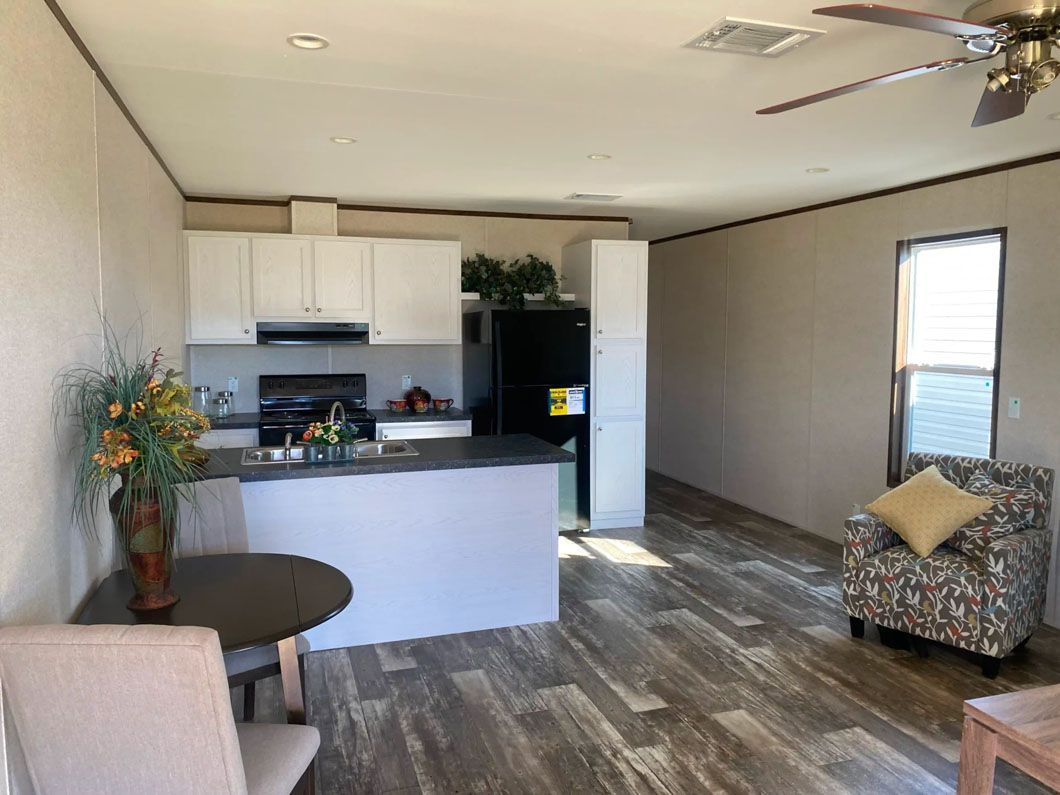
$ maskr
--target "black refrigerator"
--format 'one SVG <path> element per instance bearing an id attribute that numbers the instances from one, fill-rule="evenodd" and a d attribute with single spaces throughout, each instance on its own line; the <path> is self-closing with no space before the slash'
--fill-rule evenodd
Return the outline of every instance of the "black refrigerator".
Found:
<path id="1" fill-rule="evenodd" d="M 589 309 L 565 310 L 491 310 L 464 314 L 463 351 L 464 402 L 472 417 L 472 435 L 528 433 L 576 454 L 577 462 L 559 465 L 560 530 L 586 530 L 589 526 L 589 457 L 590 441 L 589 392 L 591 345 Z"/>

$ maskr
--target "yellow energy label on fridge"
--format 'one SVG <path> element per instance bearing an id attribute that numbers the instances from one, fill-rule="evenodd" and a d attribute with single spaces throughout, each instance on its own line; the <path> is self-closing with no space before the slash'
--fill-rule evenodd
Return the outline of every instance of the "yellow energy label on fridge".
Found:
<path id="1" fill-rule="evenodd" d="M 574 387 L 572 388 L 549 388 L 549 416 L 585 415 L 585 387 Z"/>

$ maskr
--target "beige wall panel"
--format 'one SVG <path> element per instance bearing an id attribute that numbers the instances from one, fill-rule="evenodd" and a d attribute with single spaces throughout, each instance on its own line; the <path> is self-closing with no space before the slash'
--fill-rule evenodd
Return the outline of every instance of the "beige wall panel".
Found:
<path id="1" fill-rule="evenodd" d="M 486 222 L 486 244 L 485 253 L 494 258 L 509 260 L 531 253 L 552 263 L 558 273 L 561 269 L 561 255 L 563 246 L 592 239 L 613 239 L 624 240 L 628 238 L 628 224 L 621 222 L 577 221 L 487 217 Z"/>
<path id="2" fill-rule="evenodd" d="M 135 353 L 138 343 L 145 350 L 151 347 L 152 332 L 149 242 L 150 217 L 148 151 L 130 126 L 113 100 L 97 80 L 96 93 L 97 158 L 99 174 L 99 213 L 101 266 L 103 286 L 103 312 L 120 339 L 128 336 L 131 353 Z"/>
<path id="3" fill-rule="evenodd" d="M 150 206 L 149 249 L 151 276 L 150 291 L 151 347 L 161 346 L 165 355 L 179 371 L 186 367 L 185 325 L 183 276 L 184 272 L 182 227 L 183 221 L 184 201 L 155 159 L 148 157 Z"/>
<path id="4" fill-rule="evenodd" d="M 289 209 L 287 205 L 276 206 L 248 205 L 190 201 L 186 203 L 184 228 L 190 230 L 217 231 L 240 231 L 266 233 L 290 233 Z"/>
<path id="5" fill-rule="evenodd" d="M 93 92 L 93 76 L 44 3 L 34 0 L 4 0 L 0 35 L 0 167 L 4 188 L 0 193 L 0 265 L 4 286 L 4 323 L 0 325 L 0 355 L 8 398 L 0 403 L 0 424 L 9 440 L 33 439 L 32 454 L 0 456 L 0 624 L 63 622 L 69 620 L 95 580 L 109 569 L 109 551 L 73 527 L 70 516 L 72 494 L 71 433 L 62 430 L 58 450 L 52 438 L 53 376 L 67 364 L 98 361 L 99 326 L 95 306 L 100 290 L 98 254 Z"/>
<path id="6" fill-rule="evenodd" d="M 812 351 L 815 214 L 807 213 L 729 230 L 729 290 L 725 387 L 724 494 L 730 499 L 774 517 L 802 526 L 806 525 Z"/>
<path id="7" fill-rule="evenodd" d="M 1006 217 L 1006 194 L 1008 171 L 947 183 L 932 187 L 896 194 L 899 201 L 899 217 L 898 236 L 902 239 L 977 230 L 1003 225 Z"/>
<path id="8" fill-rule="evenodd" d="M 481 217 L 351 210 L 340 209 L 338 213 L 338 227 L 340 235 L 439 240 L 459 240 L 462 244 L 463 257 L 486 249 L 486 219 Z"/>
<path id="9" fill-rule="evenodd" d="M 1008 228 L 999 403 L 997 454 L 1002 458 L 1060 468 L 1060 340 L 1060 268 L 1057 263 L 1060 246 L 1060 225 L 1043 220 L 1042 211 L 1057 194 L 1060 183 L 1060 163 L 1052 163 L 1011 171 L 1009 181 Z M 1060 563 L 1054 551 L 1051 606 L 1055 608 L 1057 592 L 1060 588 Z M 1009 419 L 1007 415 L 1009 397 L 1021 397 L 1021 419 Z M 1059 493 L 1055 495 L 1051 524 L 1055 531 L 1060 510 Z"/>
<path id="10" fill-rule="evenodd" d="M 823 210 L 818 213 L 817 255 L 814 308 L 813 374 L 808 528 L 838 541 L 853 502 L 863 506 L 886 490 L 887 422 L 890 392 L 898 197 L 892 196 Z"/>
<path id="11" fill-rule="evenodd" d="M 663 328 L 666 245 L 650 247 L 648 271 L 648 322 L 646 342 L 646 466 L 649 470 L 661 471 L 660 433 L 661 429 L 661 408 L 663 400 L 663 365 L 664 347 Z"/>
<path id="12" fill-rule="evenodd" d="M 660 411 L 660 471 L 666 475 L 717 494 L 723 492 L 723 428 L 725 389 L 727 256 L 728 231 L 678 240 L 658 247 L 666 249 L 666 275 L 661 319 L 663 346 L 662 404 Z"/>

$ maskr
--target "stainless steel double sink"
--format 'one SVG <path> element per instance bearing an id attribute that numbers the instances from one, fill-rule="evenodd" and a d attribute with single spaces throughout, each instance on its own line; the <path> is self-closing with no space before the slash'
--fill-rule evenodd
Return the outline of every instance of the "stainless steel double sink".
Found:
<path id="1" fill-rule="evenodd" d="M 305 445 L 293 445 L 288 449 L 283 446 L 272 446 L 248 448 L 243 451 L 242 465 L 257 465 L 305 463 Z M 357 458 L 384 458 L 419 455 L 417 451 L 408 441 L 364 441 L 355 444 Z"/>

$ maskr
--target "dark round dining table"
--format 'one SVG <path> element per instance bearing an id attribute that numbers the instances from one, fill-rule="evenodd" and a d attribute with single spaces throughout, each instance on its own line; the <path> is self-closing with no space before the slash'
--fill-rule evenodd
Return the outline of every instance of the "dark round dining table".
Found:
<path id="1" fill-rule="evenodd" d="M 320 561 L 293 555 L 264 553 L 237 553 L 184 558 L 175 561 L 171 587 L 181 600 L 169 607 L 152 611 L 134 611 L 125 606 L 134 590 L 127 571 L 116 571 L 103 580 L 79 614 L 77 624 L 150 624 L 209 627 L 217 631 L 223 653 L 237 652 L 277 643 L 285 701 L 289 722 L 304 722 L 304 705 L 294 640 L 295 636 L 325 622 L 342 611 L 352 600 L 353 588 L 348 576 L 336 568 Z"/>

